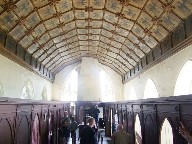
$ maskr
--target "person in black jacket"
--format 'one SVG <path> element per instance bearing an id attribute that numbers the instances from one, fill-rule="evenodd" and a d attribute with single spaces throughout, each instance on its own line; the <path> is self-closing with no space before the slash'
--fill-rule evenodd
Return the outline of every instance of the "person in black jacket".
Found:
<path id="1" fill-rule="evenodd" d="M 93 117 L 95 120 L 98 127 L 98 121 L 100 110 L 99 110 L 97 105 L 95 105 L 95 108 L 93 110 Z"/>
<path id="2" fill-rule="evenodd" d="M 61 132 L 60 136 L 62 141 L 62 144 L 65 143 L 63 144 L 67 144 L 69 140 L 70 134 L 70 118 L 68 117 L 68 113 L 66 110 L 64 113 L 64 117 L 62 117 L 61 122 L 61 130 L 60 134 Z"/>
<path id="3" fill-rule="evenodd" d="M 70 131 L 71 131 L 72 144 L 75 144 L 76 138 L 76 131 L 78 127 L 78 126 L 77 122 L 76 122 L 74 117 L 71 117 Z"/>
<path id="4" fill-rule="evenodd" d="M 93 118 L 89 118 L 88 123 L 88 125 L 83 128 L 81 135 L 80 144 L 98 144 L 97 141 L 96 137 L 96 133 L 94 129 L 93 128 L 95 125 L 95 119 Z"/>

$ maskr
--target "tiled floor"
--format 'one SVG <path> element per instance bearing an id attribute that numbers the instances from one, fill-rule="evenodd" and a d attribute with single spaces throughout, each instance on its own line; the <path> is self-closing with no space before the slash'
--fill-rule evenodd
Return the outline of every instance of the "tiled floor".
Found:
<path id="1" fill-rule="evenodd" d="M 111 138 L 107 137 L 105 137 L 105 133 L 104 129 L 100 129 L 99 131 L 100 133 L 103 137 L 103 142 L 102 142 L 100 137 L 100 141 L 97 143 L 100 144 L 110 144 L 110 142 Z M 79 133 L 77 129 L 76 133 L 77 137 L 76 135 L 76 144 L 79 144 L 78 137 L 78 133 Z M 71 137 L 68 144 L 72 144 L 72 140 Z"/>

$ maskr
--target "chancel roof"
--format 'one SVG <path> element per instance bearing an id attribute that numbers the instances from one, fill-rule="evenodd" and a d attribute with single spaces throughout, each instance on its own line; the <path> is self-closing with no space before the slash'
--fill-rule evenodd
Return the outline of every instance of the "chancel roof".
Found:
<path id="1" fill-rule="evenodd" d="M 0 28 L 13 38 L 18 43 L 49 70 L 54 73 L 69 64 L 81 61 L 81 57 L 94 57 L 101 63 L 113 69 L 121 75 L 123 75 L 135 66 L 138 62 L 170 33 L 186 18 L 192 13 L 192 0 L 0 0 Z"/>

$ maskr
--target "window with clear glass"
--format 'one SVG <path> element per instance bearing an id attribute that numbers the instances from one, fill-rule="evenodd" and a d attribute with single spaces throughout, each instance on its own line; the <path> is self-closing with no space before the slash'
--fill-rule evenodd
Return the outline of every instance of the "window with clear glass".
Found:
<path id="1" fill-rule="evenodd" d="M 101 101 L 106 102 L 110 102 L 115 101 L 114 95 L 114 91 L 112 82 L 108 75 L 107 74 L 104 70 L 101 70 L 100 73 L 100 80 L 101 90 L 102 96 Z"/>
<path id="2" fill-rule="evenodd" d="M 173 137 L 172 128 L 168 120 L 166 119 L 168 118 L 166 118 L 163 123 L 161 130 L 161 134 L 160 141 L 161 144 L 173 144 Z"/>
<path id="3" fill-rule="evenodd" d="M 151 98 L 158 98 L 158 93 L 155 85 L 153 81 L 149 78 L 147 81 L 144 92 L 144 99 Z"/>
<path id="4" fill-rule="evenodd" d="M 137 100 L 135 89 L 132 87 L 131 88 L 129 96 L 129 100 Z"/>
<path id="5" fill-rule="evenodd" d="M 68 76 L 65 81 L 64 84 L 64 92 L 62 98 L 63 101 L 77 101 L 77 97 L 78 85 L 78 74 L 76 70 L 73 70 Z"/>
<path id="6" fill-rule="evenodd" d="M 183 95 L 192 94 L 192 74 L 191 76 L 192 72 L 192 61 L 190 60 L 188 61 L 187 61 L 181 70 L 178 76 L 175 88 L 174 94 L 175 96 L 179 95 Z"/>

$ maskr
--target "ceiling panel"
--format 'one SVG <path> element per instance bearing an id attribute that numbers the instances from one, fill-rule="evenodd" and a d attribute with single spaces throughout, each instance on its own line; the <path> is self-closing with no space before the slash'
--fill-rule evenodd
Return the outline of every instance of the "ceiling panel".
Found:
<path id="1" fill-rule="evenodd" d="M 2 0 L 0 3 L 0 28 L 13 37 L 13 39 L 23 47 L 36 58 L 40 61 L 42 61 L 50 71 L 54 72 L 59 71 L 62 66 L 66 66 L 72 63 L 80 61 L 82 57 L 87 56 L 97 58 L 101 63 L 110 67 L 120 74 L 122 75 L 135 66 L 139 60 L 149 52 L 169 34 L 186 18 L 192 13 L 192 1 L 188 0 L 131 0 L 127 1 L 121 0 L 41 0 L 20 0 L 14 1 Z"/>

